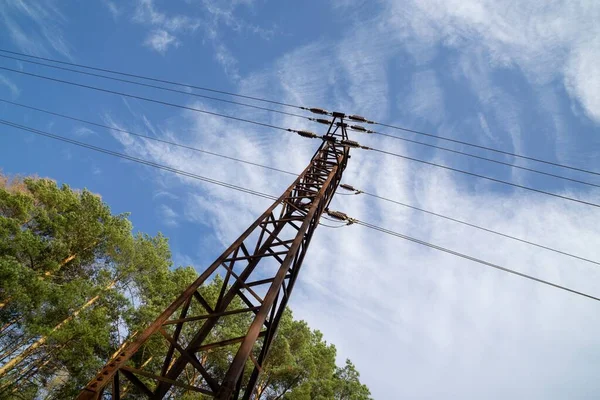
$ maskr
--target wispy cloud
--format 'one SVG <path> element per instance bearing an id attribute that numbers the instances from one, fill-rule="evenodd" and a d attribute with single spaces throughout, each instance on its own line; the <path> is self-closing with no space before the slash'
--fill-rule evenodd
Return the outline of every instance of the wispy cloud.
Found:
<path id="1" fill-rule="evenodd" d="M 18 86 L 9 79 L 5 77 L 6 76 L 0 74 L 0 85 L 2 85 L 8 88 L 13 98 L 19 96 L 20 92 L 20 90 Z"/>
<path id="2" fill-rule="evenodd" d="M 399 108 L 403 108 L 407 107 L 414 115 L 431 122 L 437 124 L 443 121 L 445 112 L 444 94 L 441 88 L 435 71 L 430 69 L 425 71 L 419 71 L 414 74 L 412 78 L 410 95 L 405 100 L 401 101 Z"/>
<path id="3" fill-rule="evenodd" d="M 164 30 L 159 29 L 151 32 L 145 40 L 144 44 L 148 47 L 163 55 L 165 54 L 170 47 L 179 47 L 180 43 L 176 38 L 168 32 Z"/>
<path id="4" fill-rule="evenodd" d="M 586 3 L 565 1 L 547 2 L 532 1 L 519 7 L 512 7 L 508 1 L 415 1 L 401 4 L 390 0 L 386 2 L 386 17 L 396 36 L 412 40 L 417 44 L 415 54 L 422 54 L 424 50 L 435 55 L 437 45 L 442 43 L 450 48 L 460 48 L 463 53 L 481 46 L 485 48 L 486 61 L 494 67 L 503 66 L 519 66 L 533 84 L 544 84 L 558 78 L 564 81 L 571 94 L 579 101 L 590 117 L 600 121 L 600 102 L 596 91 L 591 90 L 598 78 L 598 63 L 594 61 L 600 59 L 600 28 L 596 22 L 599 5 L 593 2 Z"/>
<path id="5" fill-rule="evenodd" d="M 157 199 L 163 197 L 173 200 L 176 200 L 180 198 L 176 195 L 167 191 L 163 190 L 160 190 L 153 194 L 153 199 Z"/>
<path id="6" fill-rule="evenodd" d="M 340 356 L 352 358 L 377 398 L 537 398 L 592 397 L 600 388 L 593 376 L 593 357 L 600 344 L 600 323 L 594 303 L 463 260 L 355 226 L 332 230 L 318 228 L 290 304 L 296 315 L 318 328 L 337 346 Z M 467 2 L 382 3 L 380 12 L 370 19 L 356 18 L 339 39 L 323 39 L 291 49 L 264 69 L 239 78 L 239 87 L 244 94 L 362 114 L 369 118 L 392 122 L 421 116 L 438 131 L 478 143 L 498 143 L 520 150 L 525 144 L 525 109 L 518 96 L 494 77 L 498 69 L 518 74 L 521 91 L 563 81 L 565 63 L 581 43 L 563 36 L 561 14 L 576 12 L 565 2 L 562 9 L 524 4 L 524 10 L 496 2 Z M 519 191 L 511 191 L 398 159 L 380 157 L 354 150 L 343 180 L 361 189 L 594 259 L 600 240 L 597 233 L 600 216 L 591 209 Z M 600 271 L 584 264 L 392 204 L 383 203 L 364 196 L 337 196 L 330 206 L 350 215 L 449 248 L 596 295 Z M 292 135 L 277 133 L 186 111 L 173 118 L 174 130 L 156 133 L 221 153 L 293 171 L 302 170 L 317 144 Z M 162 190 L 186 193 L 169 205 L 179 218 L 213 228 L 207 252 L 231 243 L 270 202 L 180 177 L 166 181 L 157 173 Z M 292 178 L 115 133 L 129 154 L 267 193 L 279 194 Z M 314 129 L 298 119 L 240 110 L 238 115 L 286 127 Z M 362 144 L 415 153 L 414 148 L 381 138 L 354 136 Z M 473 107 L 469 123 L 478 127 L 467 132 L 457 128 L 466 127 L 461 115 L 453 117 L 456 98 Z M 597 199 L 599 192 L 557 187 L 558 192 Z M 573 99 L 593 107 L 594 99 L 583 99 L 572 82 Z M 535 144 L 554 139 L 538 135 Z M 189 103 L 210 110 L 211 104 Z M 541 65 L 532 63 L 539 54 Z M 351 7 L 346 0 L 339 7 Z M 405 383 L 397 385 L 398 375 Z"/>
<path id="7" fill-rule="evenodd" d="M 138 0 L 135 12 L 133 18 L 135 22 L 146 24 L 153 26 L 157 26 L 172 32 L 189 31 L 195 31 L 199 27 L 201 23 L 200 19 L 182 15 L 169 16 L 165 13 L 158 10 L 155 5 L 153 0 Z"/>
<path id="8" fill-rule="evenodd" d="M 158 212 L 162 222 L 166 225 L 171 227 L 175 227 L 179 225 L 178 220 L 180 215 L 172 209 L 172 208 L 165 204 L 161 204 L 158 209 Z"/>
<path id="9" fill-rule="evenodd" d="M 79 127 L 75 128 L 74 133 L 75 135 L 80 136 L 88 136 L 96 133 L 92 129 L 82 126 Z"/>
<path id="10" fill-rule="evenodd" d="M 56 52 L 65 57 L 71 59 L 71 48 L 64 35 L 62 26 L 69 21 L 51 1 L 39 3 L 26 2 L 22 0 L 4 2 L 0 10 L 0 19 L 14 44 L 21 50 L 28 53 L 40 55 L 47 55 L 52 51 Z M 27 30 L 23 28 L 23 20 L 28 21 Z"/>
<path id="11" fill-rule="evenodd" d="M 122 10 L 118 7 L 114 1 L 108 0 L 103 0 L 102 2 L 109 11 L 115 20 L 122 14 Z"/>
<path id="12" fill-rule="evenodd" d="M 215 46 L 215 58 L 223 68 L 225 72 L 232 80 L 237 81 L 240 79 L 238 68 L 238 61 L 224 44 L 220 44 Z"/>
<path id="13" fill-rule="evenodd" d="M 170 16 L 163 12 L 159 11 L 155 5 L 153 0 L 138 0 L 133 17 L 134 22 L 152 27 L 152 31 L 147 36 L 143 44 L 163 55 L 172 47 L 176 48 L 180 46 L 181 42 L 176 35 L 183 33 L 194 33 L 201 25 L 201 19 L 182 15 Z"/>

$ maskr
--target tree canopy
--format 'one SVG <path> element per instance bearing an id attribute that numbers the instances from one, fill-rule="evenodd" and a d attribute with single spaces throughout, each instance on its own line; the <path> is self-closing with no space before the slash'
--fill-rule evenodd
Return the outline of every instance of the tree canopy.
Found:
<path id="1" fill-rule="evenodd" d="M 52 180 L 32 177 L 10 179 L 0 174 L 0 399 L 72 398 L 127 339 L 145 327 L 198 275 L 191 266 L 173 266 L 167 238 L 160 234 L 153 236 L 133 232 L 127 214 L 114 215 L 100 197 L 86 190 L 74 190 L 66 185 L 59 186 Z M 355 400 L 370 399 L 369 389 L 360 382 L 357 370 L 348 359 L 343 367 L 335 366 L 336 348 L 324 341 L 320 331 L 311 330 L 305 322 L 294 320 L 289 308 L 284 314 L 257 386 L 257 399 L 324 399 Z M 198 354 L 216 376 L 224 374 L 232 349 L 222 348 Z M 160 370 L 160 343 L 149 341 L 134 363 L 149 370 Z M 243 335 L 249 316 L 229 319 L 213 333 L 218 336 Z M 218 278 L 201 288 L 203 296 L 210 301 L 216 299 L 221 283 Z M 188 399 L 204 398 L 183 392 L 178 396 Z"/>

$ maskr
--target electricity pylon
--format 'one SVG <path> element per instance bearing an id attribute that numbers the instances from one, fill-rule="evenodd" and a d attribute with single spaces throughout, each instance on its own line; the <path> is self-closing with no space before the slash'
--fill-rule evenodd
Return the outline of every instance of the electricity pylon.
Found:
<path id="1" fill-rule="evenodd" d="M 327 133 L 321 137 L 323 141 L 306 168 L 283 194 L 143 332 L 133 338 L 129 344 L 123 346 L 78 396 L 79 400 L 110 398 L 118 400 L 127 397 L 157 399 L 181 397 L 185 392 L 195 392 L 221 399 L 256 398 L 255 387 L 284 311 L 291 294 L 312 237 L 322 214 L 331 201 L 340 182 L 349 157 L 350 147 L 357 147 L 356 142 L 348 140 L 344 114 L 311 108 L 313 112 L 334 116 L 332 120 L 316 120 L 329 125 Z M 244 321 L 251 321 L 241 336 L 225 337 L 222 327 L 225 318 L 238 318 L 243 314 L 251 316 Z M 203 285 L 210 282 L 222 282 L 216 301 L 211 304 L 202 293 Z M 223 350 L 229 351 L 226 366 L 211 363 L 211 353 Z M 164 356 L 145 359 L 144 350 L 146 346 L 163 350 Z M 315 134 L 305 131 L 293 131 L 303 136 L 316 138 Z M 225 278 L 213 280 L 220 271 Z M 350 116 L 354 121 L 361 117 Z"/>

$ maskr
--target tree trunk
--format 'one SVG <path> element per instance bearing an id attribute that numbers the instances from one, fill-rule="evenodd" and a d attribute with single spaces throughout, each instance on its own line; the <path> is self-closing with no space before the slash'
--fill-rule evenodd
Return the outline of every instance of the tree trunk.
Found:
<path id="1" fill-rule="evenodd" d="M 0 335 L 2 334 L 13 325 L 18 322 L 20 318 L 18 317 L 8 322 L 1 328 L 0 329 Z M 1 307 L 2 303 L 0 303 L 0 309 L 3 308 Z"/>
<path id="2" fill-rule="evenodd" d="M 11 355 L 19 350 L 19 348 L 23 347 L 26 343 L 32 339 L 31 337 L 28 337 L 24 339 L 20 338 L 16 338 L 4 348 L 2 354 L 0 354 L 0 362 Z"/>
<path id="3" fill-rule="evenodd" d="M 288 392 L 293 386 L 297 384 L 301 377 L 301 374 L 299 374 L 292 382 L 291 384 L 286 387 L 284 391 L 275 398 L 274 400 L 278 400 Z"/>
<path id="4" fill-rule="evenodd" d="M 78 253 L 75 253 L 67 257 L 62 261 L 61 261 L 59 265 L 59 269 L 77 257 Z M 11 298 L 10 297 L 6 299 L 1 303 L 0 304 L 0 310 L 1 310 L 10 302 Z M 42 280 L 53 275 L 51 271 L 46 271 L 43 276 L 40 276 L 39 279 Z M 97 241 L 90 246 L 86 247 L 83 251 L 89 250 L 91 248 L 97 244 Z"/>
<path id="5" fill-rule="evenodd" d="M 47 342 L 49 334 L 41 337 L 20 354 L 13 358 L 0 368 L 0 378 L 4 376 L 9 371 L 20 363 L 37 349 Z M 102 296 L 98 295 L 88 301 L 71 315 L 54 327 L 49 333 L 52 334 L 74 319 L 83 311 L 95 303 Z M 104 290 L 109 290 L 117 284 L 117 280 L 113 280 Z"/>
<path id="6" fill-rule="evenodd" d="M 261 382 L 263 383 L 258 383 L 256 386 L 256 399 L 260 399 L 264 391 L 268 385 L 270 378 L 271 377 L 265 376 L 265 379 Z"/>

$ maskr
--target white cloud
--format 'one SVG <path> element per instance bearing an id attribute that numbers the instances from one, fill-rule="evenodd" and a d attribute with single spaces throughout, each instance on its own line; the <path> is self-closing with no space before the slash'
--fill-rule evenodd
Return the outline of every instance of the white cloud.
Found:
<path id="1" fill-rule="evenodd" d="M 103 3 L 107 8 L 111 14 L 113 18 L 113 19 L 117 19 L 122 13 L 122 10 L 117 7 L 116 3 L 110 0 L 103 0 Z"/>
<path id="2" fill-rule="evenodd" d="M 2 85 L 8 88 L 11 93 L 12 97 L 16 97 L 20 95 L 20 90 L 18 86 L 11 81 L 11 80 L 0 74 L 0 85 Z"/>
<path id="3" fill-rule="evenodd" d="M 336 344 L 340 358 L 351 357 L 377 399 L 414 398 L 593 398 L 600 388 L 593 376 L 595 349 L 600 348 L 600 322 L 594 302 L 354 225 L 341 229 L 318 228 L 291 301 L 296 316 L 324 332 L 326 340 Z M 320 40 L 289 51 L 263 70 L 238 80 L 243 94 L 272 98 L 289 103 L 338 109 L 379 120 L 402 119 L 417 111 L 445 132 L 450 98 L 440 78 L 442 71 L 465 87 L 464 94 L 474 105 L 473 121 L 487 134 L 473 138 L 481 143 L 504 141 L 522 149 L 523 111 L 515 97 L 492 77 L 495 68 L 522 68 L 528 81 L 536 87 L 561 78 L 562 70 L 577 45 L 560 31 L 561 18 L 539 17 L 530 4 L 510 8 L 497 3 L 421 2 L 404 6 L 387 4 L 381 14 L 350 25 L 340 41 Z M 344 180 L 358 188 L 593 259 L 600 242 L 597 232 L 600 216 L 590 208 L 519 191 L 509 192 L 491 184 L 464 180 L 452 174 L 390 158 L 383 159 L 359 150 L 353 152 Z M 330 207 L 358 218 L 440 245 L 595 295 L 600 271 L 590 265 L 361 195 L 336 197 Z M 318 143 L 293 136 L 185 111 L 173 120 L 175 129 L 158 133 L 209 150 L 299 172 Z M 210 227 L 214 231 L 205 248 L 213 254 L 236 238 L 270 202 L 179 177 L 160 189 L 188 193 L 177 202 L 183 209 L 179 217 Z M 271 194 L 280 194 L 292 178 L 139 139 L 118 136 L 129 154 Z M 318 129 L 294 118 L 238 110 L 239 115 L 285 127 Z M 410 150 L 397 142 L 355 135 L 354 140 L 396 150 Z M 437 66 L 433 62 L 443 46 L 460 51 Z M 392 90 L 392 80 L 406 78 L 405 93 Z M 409 73 L 400 76 L 392 66 L 410 64 Z M 598 197 L 598 191 L 579 191 L 575 195 L 592 199 Z M 195 103 L 190 105 L 211 110 L 210 105 Z M 544 40 L 534 44 L 537 34 Z M 537 56 L 542 65 L 533 65 Z"/>
<path id="4" fill-rule="evenodd" d="M 75 135 L 80 136 L 88 136 L 96 133 L 93 130 L 83 126 L 81 126 L 76 128 L 75 127 L 74 133 Z"/>
<path id="5" fill-rule="evenodd" d="M 165 13 L 158 10 L 154 4 L 153 0 L 138 0 L 133 19 L 136 22 L 153 26 L 170 31 L 171 33 L 183 31 L 195 31 L 199 27 L 201 23 L 199 19 L 181 15 L 169 16 Z"/>
<path id="6" fill-rule="evenodd" d="M 234 81 L 238 81 L 240 78 L 239 72 L 237 67 L 238 63 L 237 59 L 236 59 L 225 45 L 220 44 L 215 46 L 215 58 L 223 68 L 227 76 Z"/>
<path id="7" fill-rule="evenodd" d="M 596 39 L 581 45 L 574 50 L 565 68 L 565 81 L 566 87 L 572 96 L 580 101 L 588 115 L 598 121 L 600 121 L 600 84 L 600 33 L 597 33 Z"/>
<path id="8" fill-rule="evenodd" d="M 71 59 L 71 48 L 63 33 L 63 25 L 68 22 L 67 18 L 55 7 L 53 2 L 50 1 L 39 3 L 26 2 L 22 0 L 16 0 L 8 2 L 4 2 L 2 7 L 0 7 L 0 21 L 4 26 L 15 46 L 17 46 L 21 51 L 38 55 L 49 55 L 51 50 L 58 53 L 64 57 Z M 29 23 L 26 29 L 17 20 L 24 17 Z"/>
<path id="9" fill-rule="evenodd" d="M 414 41 L 414 54 L 419 58 L 424 53 L 432 55 L 439 44 L 460 50 L 465 53 L 484 46 L 486 61 L 493 66 L 519 67 L 533 84 L 544 84 L 558 78 L 564 81 L 572 96 L 580 102 L 590 117 L 600 122 L 600 104 L 597 93 L 591 89 L 597 81 L 598 63 L 593 60 L 600 60 L 600 46 L 598 42 L 600 28 L 596 22 L 600 7 L 597 2 L 581 1 L 527 2 L 515 7 L 508 1 L 492 1 L 460 0 L 444 1 L 432 0 L 401 3 L 386 1 L 386 12 L 382 14 L 394 34 L 402 39 Z"/>
<path id="10" fill-rule="evenodd" d="M 156 199 L 161 197 L 165 197 L 172 200 L 176 200 L 180 198 L 176 195 L 167 191 L 161 190 L 157 191 L 153 194 L 153 199 Z"/>
<path id="11" fill-rule="evenodd" d="M 180 44 L 174 36 L 164 30 L 155 30 L 150 33 L 146 39 L 144 43 L 146 46 L 154 50 L 163 55 L 165 54 L 169 47 L 179 47 Z"/>
<path id="12" fill-rule="evenodd" d="M 185 33 L 194 33 L 201 25 L 201 19 L 182 15 L 168 16 L 166 13 L 159 11 L 155 5 L 153 0 L 138 0 L 133 17 L 134 22 L 150 26 L 153 29 L 148 34 L 143 44 L 163 55 L 171 47 L 179 47 L 181 43 L 176 34 Z"/>
<path id="13" fill-rule="evenodd" d="M 443 121 L 445 112 L 444 95 L 439 83 L 436 73 L 432 70 L 427 70 L 417 72 L 413 75 L 410 94 L 399 108 L 408 108 L 408 111 L 419 117 L 434 123 L 438 124 Z"/>
<path id="14" fill-rule="evenodd" d="M 158 209 L 158 212 L 162 222 L 166 225 L 171 227 L 175 227 L 179 225 L 178 220 L 180 215 L 170 207 L 165 204 L 161 204 Z"/>

